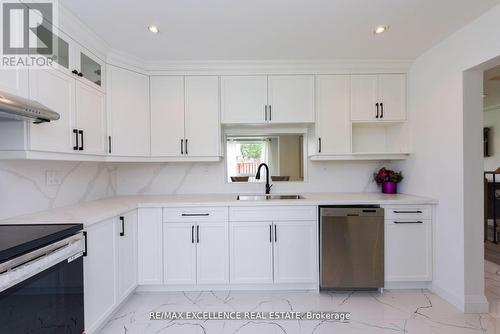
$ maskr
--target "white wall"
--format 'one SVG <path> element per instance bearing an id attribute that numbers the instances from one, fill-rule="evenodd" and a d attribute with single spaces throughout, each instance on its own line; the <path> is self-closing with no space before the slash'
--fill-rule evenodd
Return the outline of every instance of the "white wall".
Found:
<path id="1" fill-rule="evenodd" d="M 10 217 L 64 206 L 73 205 L 84 201 L 95 200 L 115 195 L 115 167 L 104 163 L 80 162 L 23 161 L 1 161 L 0 166 L 0 220 Z M 47 186 L 45 176 L 46 170 L 60 171 L 63 177 L 61 185 Z"/>
<path id="2" fill-rule="evenodd" d="M 490 147 L 489 145 L 490 153 L 490 157 L 484 157 L 484 171 L 490 171 L 495 170 L 500 167 L 500 108 L 493 110 L 484 112 L 484 127 L 490 127 Z"/>
<path id="3" fill-rule="evenodd" d="M 434 289 L 449 301 L 465 311 L 487 311 L 487 306 L 483 289 L 484 279 L 482 237 L 483 232 L 482 191 L 482 129 L 482 105 L 478 108 L 471 107 L 473 100 L 479 98 L 464 95 L 463 77 L 464 71 L 500 55 L 500 40 L 497 35 L 500 30 L 500 6 L 497 6 L 422 55 L 414 62 L 409 73 L 410 105 L 414 154 L 411 159 L 400 164 L 406 173 L 407 181 L 400 187 L 403 192 L 413 193 L 440 199 L 436 214 L 435 235 L 435 279 L 433 283 Z M 478 73 L 472 73 L 469 79 L 476 84 L 472 88 L 480 93 L 477 81 Z"/>

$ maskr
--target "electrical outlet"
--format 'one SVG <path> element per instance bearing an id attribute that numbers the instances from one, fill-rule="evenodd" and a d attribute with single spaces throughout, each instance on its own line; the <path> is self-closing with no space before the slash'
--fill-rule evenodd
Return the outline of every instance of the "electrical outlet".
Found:
<path id="1" fill-rule="evenodd" d="M 61 185 L 62 183 L 62 173 L 61 171 L 53 170 L 46 170 L 46 185 L 49 186 L 54 186 Z"/>

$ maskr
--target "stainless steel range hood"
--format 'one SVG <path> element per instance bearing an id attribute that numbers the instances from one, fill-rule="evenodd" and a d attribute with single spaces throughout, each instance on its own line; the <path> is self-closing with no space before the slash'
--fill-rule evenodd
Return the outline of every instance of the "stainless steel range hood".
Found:
<path id="1" fill-rule="evenodd" d="M 5 93 L 0 92 L 0 121 L 7 120 L 24 120 L 32 121 L 35 123 L 40 123 L 49 122 L 53 120 L 58 120 L 61 116 L 56 112 L 55 112 L 35 101 Z"/>

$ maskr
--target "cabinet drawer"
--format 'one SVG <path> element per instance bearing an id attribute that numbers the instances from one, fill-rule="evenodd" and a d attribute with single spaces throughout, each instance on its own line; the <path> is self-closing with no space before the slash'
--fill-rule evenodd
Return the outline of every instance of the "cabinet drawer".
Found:
<path id="1" fill-rule="evenodd" d="M 393 206 L 389 207 L 385 207 L 385 220 L 425 220 L 432 219 L 432 210 L 430 206 Z"/>
<path id="2" fill-rule="evenodd" d="M 230 221 L 279 221 L 283 220 L 290 221 L 309 221 L 317 219 L 317 206 L 256 206 L 254 207 L 231 207 L 229 210 Z"/>
<path id="3" fill-rule="evenodd" d="M 180 208 L 163 208 L 163 222 L 191 222 L 214 221 L 219 221 L 219 222 L 228 220 L 228 207 L 184 207 Z"/>

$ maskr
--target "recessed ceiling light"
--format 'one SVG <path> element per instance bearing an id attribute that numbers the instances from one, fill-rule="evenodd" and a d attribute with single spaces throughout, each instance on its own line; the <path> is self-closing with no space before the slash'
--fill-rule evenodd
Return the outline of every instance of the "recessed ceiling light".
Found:
<path id="1" fill-rule="evenodd" d="M 381 34 L 387 31 L 389 27 L 387 26 L 377 26 L 374 31 L 375 34 Z"/>
<path id="2" fill-rule="evenodd" d="M 155 33 L 155 34 L 159 32 L 159 31 L 158 27 L 154 25 L 150 25 L 148 28 L 150 32 Z"/>

